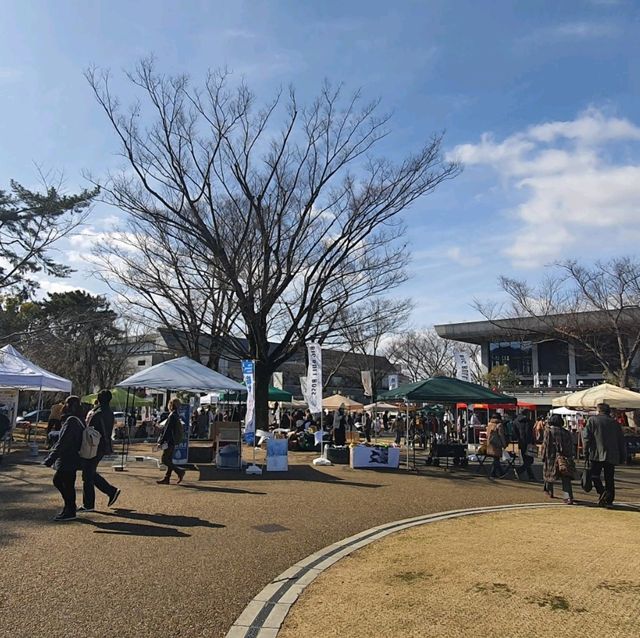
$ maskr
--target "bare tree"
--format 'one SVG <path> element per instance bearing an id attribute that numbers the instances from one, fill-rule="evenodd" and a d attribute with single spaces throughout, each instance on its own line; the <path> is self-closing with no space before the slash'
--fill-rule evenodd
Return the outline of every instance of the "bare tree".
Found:
<path id="1" fill-rule="evenodd" d="M 231 332 L 239 314 L 229 287 L 221 284 L 211 267 L 197 252 L 188 250 L 183 242 L 173 237 L 161 220 L 152 219 L 144 222 L 135 218 L 130 220 L 126 230 L 113 233 L 110 240 L 96 248 L 98 275 L 117 295 L 123 314 L 149 329 L 161 326 L 168 330 L 184 354 L 198 361 L 204 361 L 208 367 L 217 369 L 222 352 L 220 337 Z"/>
<path id="2" fill-rule="evenodd" d="M 505 307 L 475 301 L 475 306 L 486 318 L 512 336 L 518 335 L 543 339 L 553 337 L 575 346 L 578 354 L 590 356 L 600 364 L 605 375 L 622 387 L 628 387 L 640 341 L 640 264 L 632 258 L 623 257 L 585 267 L 572 260 L 556 265 L 555 269 L 538 287 L 507 277 L 500 277 L 500 285 L 510 298 L 510 305 Z"/>
<path id="3" fill-rule="evenodd" d="M 225 74 L 210 74 L 203 89 L 191 88 L 188 76 L 168 77 L 155 72 L 152 61 L 143 61 L 129 78 L 145 100 L 124 113 L 110 90 L 109 75 L 90 70 L 86 76 L 117 135 L 131 170 L 110 178 L 105 189 L 111 202 L 141 221 L 161 220 L 170 235 L 207 263 L 218 280 L 231 291 L 239 312 L 239 327 L 246 340 L 234 340 L 238 355 L 256 360 L 256 424 L 266 424 L 269 376 L 308 340 L 324 340 L 335 331 L 339 314 L 363 300 L 388 291 L 396 285 L 405 249 L 399 213 L 416 200 L 459 172 L 458 166 L 441 159 L 441 135 L 434 136 L 421 150 L 396 164 L 370 155 L 378 143 L 388 134 L 389 116 L 378 114 L 378 103 L 363 104 L 359 93 L 345 99 L 342 89 L 325 84 L 318 98 L 308 106 L 299 105 L 294 91 L 279 94 L 265 107 L 257 110 L 253 94 L 243 84 L 233 90 Z"/>
<path id="4" fill-rule="evenodd" d="M 435 331 L 431 330 L 412 330 L 394 337 L 387 346 L 386 353 L 389 359 L 400 367 L 404 373 L 414 382 L 437 375 L 453 376 L 455 372 L 454 351 L 454 342 L 440 338 Z"/>
<path id="5" fill-rule="evenodd" d="M 360 367 L 356 370 L 349 370 L 354 378 L 359 378 L 362 371 L 370 371 L 372 380 L 372 402 L 376 399 L 385 377 L 394 371 L 387 366 L 381 365 L 380 358 L 383 354 L 383 342 L 403 328 L 413 307 L 412 302 L 408 299 L 392 299 L 379 297 L 366 300 L 345 312 L 341 318 L 339 329 L 332 341 L 344 348 L 344 356 L 336 360 L 331 373 L 326 375 L 325 386 L 331 382 L 331 377 L 344 367 L 347 359 Z M 351 353 L 361 355 L 355 359 L 347 356 Z"/>

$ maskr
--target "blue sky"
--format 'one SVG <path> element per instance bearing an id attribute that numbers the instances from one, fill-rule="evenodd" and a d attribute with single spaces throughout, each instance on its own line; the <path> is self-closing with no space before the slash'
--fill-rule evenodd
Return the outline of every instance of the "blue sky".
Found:
<path id="1" fill-rule="evenodd" d="M 585 262 L 618 254 L 636 254 L 639 242 L 640 180 L 640 3 L 629 0 L 500 1 L 298 2 L 163 2 L 52 2 L 0 0 L 0 183 L 6 185 L 10 177 L 31 185 L 37 181 L 36 164 L 46 170 L 63 171 L 70 190 L 83 184 L 83 170 L 98 176 L 119 165 L 116 142 L 81 73 L 90 64 L 111 68 L 117 75 L 151 52 L 164 72 L 188 72 L 200 80 L 209 68 L 227 66 L 267 100 L 279 86 L 295 85 L 302 97 L 313 95 L 324 78 L 342 82 L 372 98 L 381 96 L 384 109 L 394 111 L 393 132 L 386 151 L 396 156 L 408 153 L 433 132 L 444 130 L 446 152 L 464 163 L 464 173 L 412 207 L 404 216 L 410 228 L 413 279 L 398 292 L 415 298 L 414 324 L 419 325 L 479 318 L 470 305 L 473 298 L 500 299 L 496 278 L 503 272 L 536 281 L 554 260 L 575 256 Z M 115 212 L 98 203 L 82 235 L 61 247 L 63 258 L 79 271 L 69 280 L 56 283 L 42 281 L 44 291 L 78 286 L 100 293 L 104 288 L 88 274 L 85 261 L 92 242 L 113 228 Z M 126 101 L 128 88 L 122 83 L 122 96 Z"/>

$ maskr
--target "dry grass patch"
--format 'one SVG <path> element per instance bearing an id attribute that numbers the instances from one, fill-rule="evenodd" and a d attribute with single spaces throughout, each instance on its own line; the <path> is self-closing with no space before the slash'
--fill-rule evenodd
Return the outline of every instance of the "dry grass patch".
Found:
<path id="1" fill-rule="evenodd" d="M 489 514 L 431 524 L 401 532 L 373 544 L 340 561 L 312 583 L 291 610 L 280 633 L 280 638 L 320 637 L 444 637 L 491 636 L 495 638 L 545 638 L 597 636 L 636 638 L 640 635 L 640 513 L 563 507 L 551 509 Z"/>

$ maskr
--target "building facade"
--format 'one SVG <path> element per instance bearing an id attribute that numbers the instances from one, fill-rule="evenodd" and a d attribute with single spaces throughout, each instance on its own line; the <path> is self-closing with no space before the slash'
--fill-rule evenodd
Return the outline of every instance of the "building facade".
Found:
<path id="1" fill-rule="evenodd" d="M 371 370 L 376 394 L 389 389 L 389 377 L 396 374 L 401 378 L 399 370 L 385 357 L 359 354 L 327 348 L 323 348 L 323 374 L 324 396 L 338 393 L 363 403 L 370 403 L 372 398 L 365 396 L 361 378 L 361 371 Z M 150 334 L 138 344 L 127 362 L 127 376 L 167 360 L 185 355 L 179 343 L 170 330 L 161 329 Z M 306 375 L 306 353 L 302 351 L 297 353 L 284 363 L 280 368 L 283 389 L 293 394 L 294 398 L 302 398 L 299 378 Z M 239 358 L 229 352 L 229 347 L 225 348 L 224 339 L 216 344 L 216 351 L 220 353 L 217 364 L 217 372 L 236 380 L 242 381 L 241 363 Z M 206 365 L 211 346 L 208 339 L 203 337 L 201 362 Z M 274 377 L 271 385 L 278 385 L 278 380 Z"/>

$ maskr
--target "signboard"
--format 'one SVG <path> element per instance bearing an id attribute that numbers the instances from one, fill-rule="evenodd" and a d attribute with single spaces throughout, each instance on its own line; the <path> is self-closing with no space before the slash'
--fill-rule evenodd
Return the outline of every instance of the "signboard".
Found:
<path id="1" fill-rule="evenodd" d="M 267 439 L 266 460 L 266 471 L 288 471 L 288 439 Z"/>
<path id="2" fill-rule="evenodd" d="M 183 431 L 183 440 L 174 448 L 173 460 L 176 465 L 185 465 L 188 461 L 188 454 L 189 440 L 190 426 L 191 406 L 188 404 L 181 404 L 178 410 L 178 414 L 182 423 Z"/>
<path id="3" fill-rule="evenodd" d="M 389 375 L 388 380 L 388 389 L 390 390 L 394 390 L 398 388 L 399 378 L 397 374 L 392 374 L 394 375 Z"/>
<path id="4" fill-rule="evenodd" d="M 254 384 L 255 374 L 255 370 L 254 361 L 250 360 L 242 360 L 241 364 L 242 366 L 243 381 L 247 389 L 247 400 L 245 420 L 245 439 L 248 440 L 247 435 L 252 435 L 255 431 L 255 388 Z"/>
<path id="5" fill-rule="evenodd" d="M 309 409 L 312 414 L 318 414 L 322 412 L 322 353 L 321 346 L 317 343 L 307 343 L 308 357 L 309 361 L 307 375 L 307 390 L 308 394 L 307 399 Z"/>
<path id="6" fill-rule="evenodd" d="M 358 445 L 350 448 L 350 464 L 352 468 L 398 468 L 400 460 L 400 448 L 380 446 L 370 446 Z"/>
<path id="7" fill-rule="evenodd" d="M 467 382 L 471 382 L 471 373 L 468 353 L 463 352 L 456 350 L 454 352 L 454 356 L 456 368 L 456 378 Z"/>
<path id="8" fill-rule="evenodd" d="M 274 372 L 272 376 L 272 383 L 273 387 L 279 389 L 283 390 L 283 372 L 279 371 L 281 372 Z"/>

